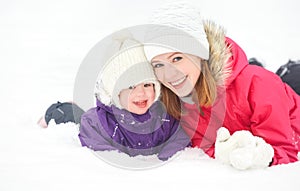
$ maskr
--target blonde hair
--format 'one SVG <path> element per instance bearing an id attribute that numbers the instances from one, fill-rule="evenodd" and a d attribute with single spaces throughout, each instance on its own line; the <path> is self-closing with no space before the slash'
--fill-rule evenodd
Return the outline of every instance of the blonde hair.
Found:
<path id="1" fill-rule="evenodd" d="M 209 71 L 208 61 L 206 60 L 202 60 L 201 63 L 201 72 L 197 81 L 194 87 L 195 91 L 193 91 L 192 97 L 194 102 L 199 105 L 199 111 L 201 111 L 201 107 L 207 107 L 213 105 L 214 102 L 217 96 L 217 84 L 210 70 Z M 187 113 L 181 107 L 181 102 L 179 97 L 171 90 L 163 85 L 162 84 L 161 91 L 161 101 L 164 103 L 168 113 L 177 119 L 180 119 L 181 115 Z"/>

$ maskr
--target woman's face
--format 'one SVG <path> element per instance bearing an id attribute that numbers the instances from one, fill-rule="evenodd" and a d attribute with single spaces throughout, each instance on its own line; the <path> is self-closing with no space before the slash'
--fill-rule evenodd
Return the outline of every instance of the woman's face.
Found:
<path id="1" fill-rule="evenodd" d="M 200 75 L 201 69 L 200 65 L 201 61 L 199 57 L 188 54 L 186 54 L 175 52 L 163 54 L 157 56 L 152 59 L 151 63 L 154 69 L 156 75 L 159 81 L 164 85 L 174 92 L 178 97 L 184 97 L 188 95 L 192 92 L 197 81 Z"/>
<path id="2" fill-rule="evenodd" d="M 122 106 L 130 112 L 137 114 L 144 114 L 154 102 L 155 96 L 154 84 L 152 83 L 141 83 L 139 85 L 125 89 L 122 90 L 119 95 L 120 103 Z"/>

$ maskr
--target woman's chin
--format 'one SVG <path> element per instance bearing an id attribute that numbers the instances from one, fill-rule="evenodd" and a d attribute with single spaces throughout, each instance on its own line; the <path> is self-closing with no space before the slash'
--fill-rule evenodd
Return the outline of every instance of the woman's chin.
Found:
<path id="1" fill-rule="evenodd" d="M 191 93 L 193 89 L 192 89 L 188 87 L 182 87 L 184 88 L 176 89 L 175 88 L 171 90 L 179 97 L 185 97 L 191 94 Z"/>
<path id="2" fill-rule="evenodd" d="M 166 86 L 179 97 L 185 97 L 189 95 L 190 95 L 193 90 L 193 84 L 189 83 L 188 84 L 186 80 L 185 82 L 177 86 L 173 86 L 169 84 Z"/>

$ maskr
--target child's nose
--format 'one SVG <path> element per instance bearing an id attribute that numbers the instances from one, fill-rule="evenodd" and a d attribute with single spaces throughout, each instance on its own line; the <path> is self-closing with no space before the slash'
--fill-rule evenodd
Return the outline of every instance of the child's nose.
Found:
<path id="1" fill-rule="evenodd" d="M 134 90 L 134 93 L 137 95 L 144 95 L 145 93 L 145 88 L 143 84 L 139 84 L 141 85 L 136 86 Z"/>

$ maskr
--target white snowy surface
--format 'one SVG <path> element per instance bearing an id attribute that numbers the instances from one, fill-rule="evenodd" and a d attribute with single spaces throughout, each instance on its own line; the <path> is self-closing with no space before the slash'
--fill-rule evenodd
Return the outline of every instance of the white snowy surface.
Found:
<path id="1" fill-rule="evenodd" d="M 299 190 L 300 162 L 284 165 L 280 165 L 264 169 L 239 171 L 209 158 L 197 149 L 188 149 L 180 153 L 169 162 L 163 165 L 145 170 L 129 170 L 111 165 L 101 159 L 88 149 L 80 146 L 77 136 L 78 126 L 72 123 L 62 124 L 57 126 L 51 123 L 48 129 L 39 128 L 36 123 L 38 119 L 45 111 L 49 105 L 57 101 L 72 101 L 74 82 L 78 68 L 88 52 L 98 41 L 118 29 L 142 23 L 161 1 L 153 0 L 147 3 L 135 0 L 127 1 L 98 1 L 94 0 L 82 1 L 63 0 L 59 1 L 40 1 L 36 0 L 22 1 L 13 1 L 0 1 L 0 61 L 1 65 L 0 76 L 1 97 L 0 102 L 1 108 L 0 169 L 0 191 L 71 190 L 118 190 L 122 189 L 131 190 L 160 190 L 164 189 L 173 190 Z M 203 14 L 215 19 L 226 27 L 230 36 L 241 45 L 249 56 L 257 56 L 263 58 L 268 68 L 273 71 L 290 58 L 299 59 L 300 31 L 297 18 L 300 18 L 299 4 L 297 0 L 275 1 L 258 1 L 254 0 L 241 3 L 232 0 L 221 2 L 212 0 L 202 1 L 197 1 L 202 10 Z M 104 155 L 129 159 L 124 154 L 113 152 L 103 152 Z M 138 157 L 132 160 L 152 163 L 156 162 L 154 158 Z M 222 5 L 213 8 L 218 2 Z"/>

